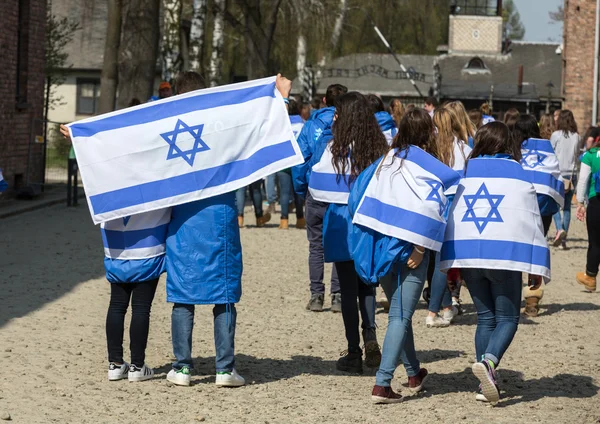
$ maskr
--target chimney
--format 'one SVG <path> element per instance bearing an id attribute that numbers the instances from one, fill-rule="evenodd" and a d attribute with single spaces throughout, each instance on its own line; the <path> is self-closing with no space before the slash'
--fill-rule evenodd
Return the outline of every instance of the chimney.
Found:
<path id="1" fill-rule="evenodd" d="M 523 65 L 519 65 L 518 70 L 518 93 L 519 95 L 523 94 L 523 83 L 524 73 L 524 69 Z"/>

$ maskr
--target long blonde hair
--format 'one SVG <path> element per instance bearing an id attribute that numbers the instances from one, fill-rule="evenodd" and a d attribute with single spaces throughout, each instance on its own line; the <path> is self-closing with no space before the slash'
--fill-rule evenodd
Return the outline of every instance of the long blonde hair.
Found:
<path id="1" fill-rule="evenodd" d="M 394 98 L 389 102 L 390 113 L 396 123 L 397 128 L 398 127 L 406 111 L 404 106 L 400 99 Z"/>
<path id="2" fill-rule="evenodd" d="M 477 129 L 471 120 L 462 102 L 458 101 L 453 101 L 446 106 L 455 114 L 458 126 L 460 126 L 460 136 L 456 136 L 464 142 L 468 142 L 469 136 L 473 138 L 475 134 Z"/>
<path id="3" fill-rule="evenodd" d="M 549 114 L 543 114 L 540 119 L 539 123 L 540 127 L 540 137 L 543 139 L 549 140 L 551 136 L 555 129 L 555 125 L 553 116 Z"/>
<path id="4" fill-rule="evenodd" d="M 436 145 L 437 158 L 443 163 L 450 167 L 453 167 L 455 161 L 454 154 L 454 140 L 455 136 L 452 123 L 452 112 L 446 107 L 441 107 L 434 110 L 433 123 L 437 130 L 435 145 Z"/>

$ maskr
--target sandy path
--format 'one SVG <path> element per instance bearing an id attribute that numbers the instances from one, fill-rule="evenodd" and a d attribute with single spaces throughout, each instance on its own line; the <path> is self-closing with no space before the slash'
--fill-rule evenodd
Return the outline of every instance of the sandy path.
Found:
<path id="1" fill-rule="evenodd" d="M 522 319 L 520 329 L 501 366 L 500 381 L 504 390 L 502 403 L 494 409 L 474 402 L 475 379 L 467 370 L 474 360 L 475 314 L 467 292 L 463 296 L 469 312 L 448 329 L 425 329 L 423 302 L 415 315 L 415 336 L 419 356 L 432 375 L 426 391 L 397 406 L 376 406 L 369 403 L 375 372 L 356 377 L 335 372 L 335 361 L 345 346 L 341 316 L 330 313 L 310 313 L 304 310 L 308 295 L 305 232 L 293 229 L 283 233 L 273 226 L 265 229 L 247 228 L 242 231 L 245 265 L 244 294 L 238 308 L 237 368 L 250 384 L 240 389 L 217 389 L 214 385 L 214 354 L 211 307 L 197 307 L 194 350 L 197 373 L 190 388 L 168 386 L 165 377 L 172 360 L 170 338 L 170 305 L 165 302 L 164 280 L 161 284 L 153 308 L 147 363 L 157 369 L 157 379 L 145 383 L 107 382 L 104 325 L 109 289 L 103 277 L 101 242 L 98 229 L 93 226 L 85 205 L 73 211 L 57 206 L 0 221 L 0 369 L 0 415 L 7 410 L 17 423 L 127 423 L 183 423 L 203 421 L 217 423 L 434 422 L 532 422 L 579 423 L 600 422 L 598 387 L 600 380 L 598 324 L 600 320 L 600 295 L 584 293 L 573 281 L 574 271 L 582 269 L 585 261 L 585 229 L 581 223 L 573 223 L 571 251 L 553 251 L 554 278 L 545 295 L 543 315 L 535 319 Z M 387 324 L 387 315 L 377 314 L 381 341 Z M 396 385 L 406 381 L 403 369 L 398 369 Z M 253 222 L 250 212 L 246 221 Z"/>

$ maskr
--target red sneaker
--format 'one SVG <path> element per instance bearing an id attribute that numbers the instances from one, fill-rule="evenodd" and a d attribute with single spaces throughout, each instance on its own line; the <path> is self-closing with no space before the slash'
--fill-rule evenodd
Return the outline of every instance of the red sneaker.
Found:
<path id="1" fill-rule="evenodd" d="M 389 404 L 402 402 L 403 398 L 401 395 L 394 392 L 391 387 L 376 386 L 375 385 L 373 389 L 372 394 L 372 401 L 376 404 Z"/>
<path id="2" fill-rule="evenodd" d="M 408 379 L 408 385 L 409 389 L 410 389 L 416 393 L 422 390 L 425 383 L 428 378 L 428 372 L 426 368 L 421 368 L 419 372 L 416 376 L 410 377 Z"/>

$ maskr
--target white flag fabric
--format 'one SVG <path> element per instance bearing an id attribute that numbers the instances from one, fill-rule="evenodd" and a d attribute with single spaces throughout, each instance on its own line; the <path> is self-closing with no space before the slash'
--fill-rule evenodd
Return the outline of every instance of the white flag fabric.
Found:
<path id="1" fill-rule="evenodd" d="M 543 276 L 546 280 L 550 280 L 550 254 L 544 234 L 535 190 L 526 172 L 515 160 L 495 158 L 478 158 L 469 160 L 465 176 L 462 180 L 451 208 L 443 246 L 441 253 L 441 270 L 445 271 L 451 268 L 476 268 L 520 271 Z"/>
<path id="2" fill-rule="evenodd" d="M 304 125 L 304 121 L 300 115 L 290 115 L 289 117 L 293 133 L 296 139 L 297 139 Z"/>
<path id="3" fill-rule="evenodd" d="M 353 218 L 353 223 L 367 227 L 385 235 L 400 239 L 439 252 L 442 246 L 446 224 L 443 214 L 447 201 L 444 193 L 446 188 L 456 183 L 460 178 L 459 174 L 416 146 L 410 146 L 407 150 L 399 151 L 395 149 L 388 153 L 369 183 Z"/>
<path id="4" fill-rule="evenodd" d="M 535 188 L 537 193 L 547 195 L 551 197 L 559 204 L 561 208 L 564 206 L 564 184 L 561 177 L 558 159 L 549 140 L 539 139 L 530 139 L 523 142 L 522 147 L 522 157 L 521 164 L 524 170 L 528 171 L 529 177 Z"/>
<path id="5" fill-rule="evenodd" d="M 386 139 L 388 146 L 391 146 L 396 135 L 398 130 L 395 128 L 390 128 L 390 129 L 382 131 Z"/>
<path id="6" fill-rule="evenodd" d="M 5 191 L 8 186 L 7 182 L 4 180 L 2 172 L 2 169 L 0 169 L 0 193 L 4 191 Z"/>
<path id="7" fill-rule="evenodd" d="M 112 220 L 101 224 L 101 230 L 105 254 L 107 258 L 123 260 L 135 260 L 152 258 L 164 254 L 168 227 L 171 216 L 171 208 L 163 209 Z"/>
<path id="8" fill-rule="evenodd" d="M 275 172 L 302 163 L 302 155 L 294 137 L 283 99 L 275 86 L 275 76 L 264 79 L 195 91 L 76 122 L 68 126 L 70 131 L 93 220 L 97 223 L 206 198 L 236 190 Z"/>
<path id="9" fill-rule="evenodd" d="M 464 142 L 457 139 L 457 137 L 454 137 L 454 163 L 452 169 L 458 172 L 462 177 L 464 174 L 464 170 L 467 158 L 468 158 L 472 150 L 470 146 Z M 456 194 L 458 186 L 458 181 L 457 183 L 448 188 L 445 193 L 447 196 Z"/>
<path id="10" fill-rule="evenodd" d="M 330 203 L 343 204 L 348 204 L 348 200 L 352 184 L 350 177 L 351 173 L 351 166 L 349 161 L 348 163 L 345 176 L 338 176 L 333 165 L 333 156 L 330 149 L 332 144 L 332 140 L 327 146 L 319 162 L 312 167 L 308 188 L 313 198 L 318 201 Z"/>

